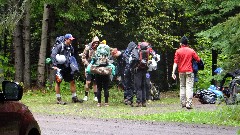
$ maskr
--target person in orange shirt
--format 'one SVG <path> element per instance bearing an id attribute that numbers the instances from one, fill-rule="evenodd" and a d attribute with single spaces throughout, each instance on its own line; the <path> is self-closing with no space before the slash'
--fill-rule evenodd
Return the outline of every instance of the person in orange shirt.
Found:
<path id="1" fill-rule="evenodd" d="M 186 107 L 188 109 L 192 109 L 193 88 L 194 82 L 194 75 L 192 65 L 192 59 L 194 59 L 198 62 L 200 62 L 200 58 L 197 54 L 193 49 L 189 47 L 188 42 L 188 38 L 185 36 L 183 36 L 180 41 L 180 48 L 176 50 L 174 58 L 174 61 L 172 73 L 172 77 L 175 81 L 176 77 L 175 72 L 178 66 L 178 70 L 180 82 L 180 100 L 182 107 Z"/>

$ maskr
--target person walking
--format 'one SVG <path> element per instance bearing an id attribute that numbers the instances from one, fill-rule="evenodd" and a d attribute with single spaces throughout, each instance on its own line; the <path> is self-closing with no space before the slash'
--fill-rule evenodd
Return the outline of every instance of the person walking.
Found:
<path id="1" fill-rule="evenodd" d="M 175 72 L 178 66 L 179 77 L 180 81 L 180 101 L 183 108 L 185 107 L 188 109 L 192 109 L 193 88 L 194 82 L 194 76 L 192 64 L 192 59 L 194 59 L 198 62 L 200 62 L 200 58 L 197 54 L 193 49 L 189 47 L 188 42 L 188 38 L 185 36 L 183 36 L 180 41 L 180 48 L 176 50 L 174 58 L 174 61 L 172 73 L 172 77 L 175 81 L 176 77 Z"/>
<path id="2" fill-rule="evenodd" d="M 136 91 L 136 107 L 146 107 L 146 87 L 147 79 L 146 75 L 148 71 L 150 63 L 150 58 L 154 56 L 155 54 L 150 43 L 146 42 L 139 42 L 137 47 L 133 50 L 132 55 L 131 67 L 134 72 L 134 87 Z"/>
<path id="3" fill-rule="evenodd" d="M 97 86 L 95 78 L 95 75 L 94 74 L 90 74 L 86 73 L 86 68 L 89 64 L 91 62 L 92 58 L 95 54 L 95 52 L 97 48 L 100 43 L 99 39 L 96 35 L 92 40 L 92 42 L 87 45 L 86 46 L 82 54 L 81 55 L 82 61 L 84 65 L 85 69 L 86 82 L 85 85 L 85 97 L 82 99 L 85 101 L 89 100 L 88 99 L 89 91 L 91 83 L 92 83 L 93 87 L 94 95 L 94 101 L 98 101 L 97 96 Z"/>
<path id="4" fill-rule="evenodd" d="M 62 79 L 66 82 L 70 82 L 70 88 L 72 95 L 72 102 L 75 103 L 79 102 L 82 103 L 83 101 L 84 100 L 79 100 L 76 93 L 76 87 L 74 77 L 74 72 L 73 74 L 72 69 L 70 66 L 70 57 L 73 56 L 74 52 L 74 49 L 71 44 L 73 39 L 76 39 L 71 35 L 73 34 L 66 34 L 64 37 L 64 42 L 54 47 L 52 51 L 51 56 L 53 67 L 53 69 L 57 72 L 56 77 L 56 83 L 55 88 L 57 100 L 57 104 L 65 105 L 67 103 L 63 101 L 62 102 L 60 91 L 60 85 L 62 81 Z"/>

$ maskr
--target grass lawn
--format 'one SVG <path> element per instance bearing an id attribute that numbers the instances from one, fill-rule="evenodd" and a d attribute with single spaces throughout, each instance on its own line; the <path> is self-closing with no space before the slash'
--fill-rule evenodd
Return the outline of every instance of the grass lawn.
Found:
<path id="1" fill-rule="evenodd" d="M 219 105 L 213 104 L 203 104 L 199 103 L 197 99 L 194 99 L 194 109 L 188 110 L 180 107 L 179 99 L 177 91 L 161 92 L 161 99 L 156 101 L 152 101 L 147 104 L 147 107 L 131 107 L 123 104 L 123 92 L 118 90 L 114 86 L 110 91 L 109 107 L 96 107 L 97 103 L 93 99 L 93 91 L 90 92 L 89 101 L 82 103 L 71 103 L 71 93 L 68 91 L 62 91 L 62 99 L 68 103 L 67 105 L 60 105 L 56 104 L 55 92 L 49 90 L 46 92 L 36 91 L 32 92 L 32 91 L 25 92 L 21 102 L 28 106 L 31 111 L 35 113 L 44 114 L 50 115 L 50 114 L 73 115 L 83 117 L 103 118 L 114 119 L 125 119 L 140 120 L 153 121 L 176 122 L 180 122 L 202 124 L 226 125 L 229 126 L 240 126 L 240 105 L 235 105 L 227 106 L 224 104 Z M 78 91 L 78 97 L 83 98 L 85 92 L 81 91 Z"/>

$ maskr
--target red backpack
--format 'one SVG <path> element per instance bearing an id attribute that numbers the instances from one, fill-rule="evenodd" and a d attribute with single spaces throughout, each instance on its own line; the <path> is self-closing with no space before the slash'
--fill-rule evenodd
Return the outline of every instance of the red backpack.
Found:
<path id="1" fill-rule="evenodd" d="M 147 42 L 141 42 L 138 44 L 139 56 L 139 61 L 138 68 L 139 68 L 143 69 L 148 68 L 148 63 L 149 57 L 153 50 L 152 49 L 151 45 Z"/>

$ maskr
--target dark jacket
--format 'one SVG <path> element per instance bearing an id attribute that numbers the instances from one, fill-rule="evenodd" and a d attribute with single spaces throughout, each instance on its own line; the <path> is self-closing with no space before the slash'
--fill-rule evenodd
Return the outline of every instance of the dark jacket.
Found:
<path id="1" fill-rule="evenodd" d="M 65 67 L 65 68 L 70 66 L 70 64 L 69 57 L 72 56 L 73 56 L 74 52 L 74 47 L 73 49 L 72 45 L 58 44 L 60 45 L 58 45 L 52 50 L 51 57 L 53 65 L 54 66 L 61 67 Z M 58 64 L 56 59 L 56 55 L 58 54 L 63 55 L 66 57 L 66 62 L 63 64 Z"/>

